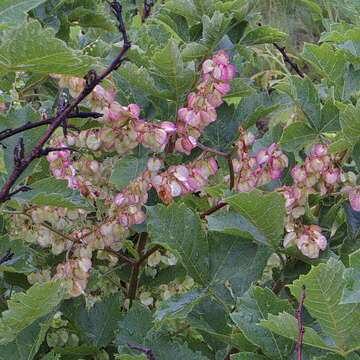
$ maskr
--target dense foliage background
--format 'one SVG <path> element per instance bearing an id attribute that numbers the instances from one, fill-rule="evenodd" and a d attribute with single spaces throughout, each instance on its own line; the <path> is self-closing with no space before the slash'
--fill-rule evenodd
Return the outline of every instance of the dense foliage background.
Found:
<path id="1" fill-rule="evenodd" d="M 129 0 L 118 2 L 87 0 L 0 0 L 0 347 L 0 360 L 81 359 L 162 360 L 360 359 L 360 191 L 358 176 L 360 168 L 360 6 L 359 0 Z"/>

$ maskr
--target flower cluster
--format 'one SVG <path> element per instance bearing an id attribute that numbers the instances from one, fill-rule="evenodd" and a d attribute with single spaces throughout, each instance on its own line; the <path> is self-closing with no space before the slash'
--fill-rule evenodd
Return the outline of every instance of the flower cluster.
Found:
<path id="1" fill-rule="evenodd" d="M 294 182 L 293 186 L 279 188 L 278 191 L 283 194 L 285 198 L 286 215 L 285 227 L 287 234 L 284 239 L 284 248 L 295 244 L 303 254 L 310 258 L 318 258 L 320 250 L 324 250 L 327 245 L 327 240 L 321 233 L 321 228 L 315 225 L 304 225 L 299 220 L 305 213 L 305 209 L 308 199 L 308 195 L 318 193 L 322 195 L 326 195 L 335 191 L 340 185 L 344 181 L 345 177 L 342 173 L 340 168 L 336 166 L 337 155 L 333 154 L 329 154 L 327 145 L 321 144 L 315 144 L 311 149 L 309 155 L 305 159 L 303 165 L 296 166 L 290 171 Z"/>
<path id="2" fill-rule="evenodd" d="M 84 294 L 88 281 L 90 275 L 90 271 L 92 263 L 90 258 L 85 257 L 80 259 L 71 259 L 62 264 L 57 265 L 57 271 L 56 275 L 52 278 L 53 280 L 62 279 L 66 279 L 68 282 L 68 295 L 71 297 L 75 297 Z"/>
<path id="3" fill-rule="evenodd" d="M 222 104 L 222 99 L 230 90 L 229 82 L 235 77 L 236 71 L 235 67 L 229 63 L 229 58 L 226 52 L 220 50 L 213 58 L 205 61 L 202 66 L 202 81 L 197 87 L 197 92 L 190 93 L 187 98 L 187 106 L 183 107 L 178 110 L 178 117 L 177 130 L 178 138 L 175 144 L 175 150 L 189 154 L 192 149 L 196 147 L 197 140 L 203 132 L 205 127 L 216 120 L 217 116 L 215 108 Z"/>
<path id="4" fill-rule="evenodd" d="M 174 197 L 183 196 L 190 192 L 197 191 L 203 188 L 207 183 L 209 177 L 216 174 L 218 167 L 216 160 L 212 157 L 205 160 L 201 160 L 185 165 L 175 165 L 171 166 L 165 171 L 153 177 L 152 183 L 162 201 L 167 204 L 171 202 Z"/>
<path id="5" fill-rule="evenodd" d="M 288 160 L 285 154 L 280 149 L 279 144 L 272 144 L 267 148 L 263 148 L 257 151 L 256 155 L 250 155 L 251 147 L 255 141 L 255 136 L 250 132 L 246 132 L 241 127 L 239 128 L 240 136 L 239 140 L 235 143 L 236 149 L 236 158 L 232 160 L 235 177 L 234 187 L 237 192 L 248 192 L 273 180 L 278 180 L 281 176 L 284 168 L 288 166 Z M 230 176 L 226 176 L 225 181 L 230 182 Z"/>

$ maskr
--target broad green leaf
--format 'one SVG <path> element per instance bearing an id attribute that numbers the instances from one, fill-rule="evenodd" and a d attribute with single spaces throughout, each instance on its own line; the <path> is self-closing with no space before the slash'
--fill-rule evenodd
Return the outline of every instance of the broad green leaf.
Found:
<path id="1" fill-rule="evenodd" d="M 318 357 L 315 357 L 314 360 L 359 360 L 360 358 L 356 353 L 352 353 L 346 356 L 345 357 L 337 354 L 331 354 L 331 353 L 326 355 Z"/>
<path id="2" fill-rule="evenodd" d="M 241 45 L 250 46 L 258 44 L 264 44 L 268 43 L 281 42 L 285 40 L 289 36 L 282 32 L 272 28 L 269 26 L 262 26 L 252 30 L 251 30 L 244 35 L 240 42 Z"/>
<path id="3" fill-rule="evenodd" d="M 162 88 L 156 83 L 154 79 L 150 74 L 148 70 L 143 67 L 139 68 L 134 64 L 129 62 L 125 62 L 117 71 L 117 73 L 130 84 L 147 93 L 156 97 L 167 99 L 175 100 L 175 96 L 174 92 L 166 88 Z"/>
<path id="4" fill-rule="evenodd" d="M 170 9 L 172 12 L 182 16 L 186 18 L 189 23 L 192 24 L 195 22 L 200 21 L 201 17 L 195 4 L 193 0 L 171 0 L 166 2 L 166 7 Z"/>
<path id="5" fill-rule="evenodd" d="M 159 332 L 152 330 L 152 316 L 149 309 L 136 303 L 119 323 L 118 329 L 119 329 L 117 338 L 116 336 L 115 344 L 118 345 L 118 351 L 121 356 L 128 355 L 138 356 L 140 352 L 128 349 L 127 344 L 134 344 L 146 347 L 151 349 L 157 360 L 168 360 L 170 353 L 173 360 L 181 360 L 185 359 L 200 360 L 207 360 L 206 358 L 197 353 L 192 352 L 186 345 L 182 345 L 173 341 L 168 337 Z M 124 359 L 131 359 L 131 357 L 124 357 Z"/>
<path id="6" fill-rule="evenodd" d="M 120 294 L 113 295 L 105 299 L 104 301 L 96 303 L 88 312 L 83 306 L 77 311 L 75 321 L 77 329 L 84 331 L 86 337 L 90 342 L 90 343 L 99 348 L 105 348 L 113 339 L 115 330 L 121 317 L 122 296 Z"/>
<path id="7" fill-rule="evenodd" d="M 245 97 L 255 94 L 255 90 L 241 79 L 240 78 L 236 78 L 231 81 L 231 91 L 223 98 L 227 101 L 230 99 L 236 98 Z"/>
<path id="8" fill-rule="evenodd" d="M 25 21 L 27 16 L 26 13 L 41 4 L 48 0 L 0 0 L 0 26 L 2 30 L 8 28 L 17 26 Z"/>
<path id="9" fill-rule="evenodd" d="M 52 314 L 50 314 L 37 320 L 19 332 L 14 341 L 10 343 L 4 345 L 0 345 L 0 360 L 32 360 L 35 356 L 44 340 L 47 332 L 50 326 L 52 319 Z M 48 356 L 43 359 L 50 360 L 55 360 L 59 358 L 53 357 Z"/>
<path id="10" fill-rule="evenodd" d="M 340 112 L 338 108 L 331 99 L 325 102 L 325 103 L 321 110 L 321 116 L 320 131 L 323 132 L 331 132 L 340 131 L 341 129 L 339 118 L 340 114 Z"/>
<path id="11" fill-rule="evenodd" d="M 230 20 L 224 16 L 224 14 L 216 10 L 211 18 L 206 15 L 202 16 L 203 29 L 202 40 L 203 44 L 209 48 L 214 48 L 220 41 L 226 33 Z"/>
<path id="12" fill-rule="evenodd" d="M 292 340 L 296 342 L 298 338 L 298 323 L 296 317 L 286 312 L 282 312 L 277 315 L 268 314 L 268 320 L 261 320 L 260 325 L 274 333 L 282 336 Z M 303 345 L 304 344 L 327 350 L 336 351 L 336 348 L 332 347 L 313 329 L 304 325 L 305 332 L 304 333 Z"/>
<path id="13" fill-rule="evenodd" d="M 351 96 L 357 96 L 360 92 L 360 70 L 355 69 L 354 65 L 350 65 L 344 74 L 344 84 L 342 97 L 345 101 L 350 99 Z"/>
<path id="14" fill-rule="evenodd" d="M 83 76 L 92 68 L 94 67 L 95 59 L 88 56 L 83 55 L 78 51 L 72 50 L 61 40 L 56 38 L 53 30 L 49 28 L 43 29 L 39 22 L 33 20 L 16 29 L 9 32 L 0 47 L 0 74 L 12 71 L 31 71 L 45 73 L 49 74 L 53 73 Z"/>
<path id="15" fill-rule="evenodd" d="M 34 265 L 33 253 L 29 247 L 24 245 L 22 240 L 18 239 L 14 240 L 9 239 L 9 235 L 4 235 L 0 237 L 0 257 L 4 256 L 4 255 L 9 248 L 14 255 L 10 260 L 9 260 L 0 265 L 0 271 L 12 272 L 19 273 L 29 273 L 34 271 L 37 269 Z"/>
<path id="16" fill-rule="evenodd" d="M 346 105 L 341 105 L 340 112 L 340 122 L 341 126 L 345 139 L 349 141 L 354 144 L 359 138 L 360 134 L 360 107 L 354 107 L 351 103 Z"/>
<path id="17" fill-rule="evenodd" d="M 27 192 L 21 192 L 12 198 L 16 200 L 20 203 L 26 203 L 28 202 L 36 205 L 53 206 L 74 209 L 82 208 L 88 210 L 92 208 L 80 194 L 78 190 L 73 190 L 68 187 L 68 181 L 63 179 L 58 179 L 52 177 L 48 178 L 45 178 L 31 184 L 31 190 Z"/>
<path id="18" fill-rule="evenodd" d="M 191 61 L 200 57 L 207 55 L 209 51 L 209 49 L 205 46 L 195 42 L 194 42 L 187 44 L 181 53 L 182 57 L 185 62 L 190 61 Z"/>
<path id="19" fill-rule="evenodd" d="M 333 41 L 340 42 L 349 40 L 358 41 L 360 40 L 360 28 L 358 27 L 354 27 L 344 32 L 333 31 L 329 33 L 324 33 L 326 34 L 322 35 L 319 41 L 323 42 L 330 41 L 328 42 Z"/>
<path id="20" fill-rule="evenodd" d="M 337 87 L 341 87 L 342 83 L 342 80 L 346 62 L 346 55 L 343 51 L 339 50 L 335 51 L 329 44 L 323 44 L 319 46 L 312 44 L 305 44 L 302 54 L 303 58 L 314 66 L 329 82 Z"/>
<path id="21" fill-rule="evenodd" d="M 310 315 L 316 319 L 320 325 L 323 333 L 330 337 L 337 347 L 337 352 L 344 355 L 360 348 L 360 329 L 358 325 L 360 318 L 360 304 L 340 304 L 345 285 L 343 280 L 344 272 L 344 266 L 341 262 L 331 258 L 326 264 L 321 264 L 313 268 L 307 275 L 303 275 L 290 286 L 291 293 L 298 299 L 300 298 L 302 285 L 306 286 L 306 296 L 304 304 Z"/>
<path id="22" fill-rule="evenodd" d="M 240 352 L 242 353 L 235 354 L 230 356 L 230 360 L 266 360 L 267 358 L 261 355 L 253 353 L 247 352 Z"/>
<path id="23" fill-rule="evenodd" d="M 184 64 L 182 58 L 181 53 L 178 46 L 174 40 L 170 40 L 166 46 L 166 47 L 155 53 L 152 59 L 153 63 L 158 71 L 173 90 L 175 94 L 176 99 L 178 102 L 184 91 L 189 90 L 194 80 L 195 74 L 193 70 L 184 67 Z"/>
<path id="24" fill-rule="evenodd" d="M 350 268 L 346 269 L 344 273 L 345 284 L 344 293 L 340 303 L 344 304 L 355 303 L 360 303 L 360 250 L 356 250 L 356 251 L 349 255 L 349 260 Z"/>
<path id="25" fill-rule="evenodd" d="M 206 238 L 201 228 L 201 223 L 199 217 L 190 210 L 183 204 L 179 204 L 174 202 L 168 206 L 161 205 L 157 205 L 153 207 L 147 207 L 148 220 L 147 221 L 150 238 L 152 242 L 163 246 L 176 254 L 180 258 L 183 265 L 195 280 L 204 285 L 209 271 L 209 266 L 207 256 L 209 252 L 209 246 Z"/>
<path id="26" fill-rule="evenodd" d="M 60 355 L 55 353 L 56 352 L 51 352 L 47 354 L 40 360 L 60 360 Z"/>
<path id="27" fill-rule="evenodd" d="M 250 233 L 261 244 L 276 248 L 279 244 L 281 242 L 284 228 L 285 208 L 283 195 L 275 192 L 265 195 L 260 190 L 255 190 L 249 193 L 240 193 L 226 199 L 224 200 L 230 204 L 233 209 L 241 214 L 248 222 L 246 231 Z M 244 228 L 241 229 L 243 232 Z"/>
<path id="28" fill-rule="evenodd" d="M 321 120 L 320 105 L 320 101 L 319 96 L 317 90 L 312 82 L 308 77 L 302 78 L 295 76 L 289 76 L 289 87 L 280 85 L 277 88 L 277 89 L 288 94 L 292 99 L 297 106 L 301 109 L 309 122 L 314 129 L 319 129 Z"/>
<path id="29" fill-rule="evenodd" d="M 152 315 L 150 310 L 146 307 L 137 303 L 134 303 L 129 312 L 118 322 L 118 334 L 115 340 L 115 345 L 138 344 L 142 344 L 147 334 L 152 327 Z"/>
<path id="30" fill-rule="evenodd" d="M 199 217 L 193 213 L 183 204 L 173 203 L 167 207 L 160 205 L 153 207 L 148 207 L 148 228 L 151 241 L 163 246 L 176 254 L 191 277 L 204 286 L 208 287 L 210 291 L 216 293 L 225 291 L 227 283 L 231 285 L 233 293 L 237 296 L 245 292 L 253 282 L 262 274 L 271 250 L 263 245 L 258 245 L 251 240 L 235 236 L 213 232 L 206 233 L 202 231 Z"/>
<path id="31" fill-rule="evenodd" d="M 227 344 L 237 348 L 245 349 L 247 351 L 255 350 L 255 346 L 245 339 L 243 335 L 233 331 L 233 327 L 229 326 L 230 320 L 228 316 L 228 312 L 224 309 L 224 307 L 210 298 L 208 298 L 196 305 L 187 318 L 192 328 L 200 332 L 207 343 L 211 346 L 220 348 L 222 344 Z"/>
<path id="32" fill-rule="evenodd" d="M 231 318 L 241 330 L 248 340 L 262 349 L 263 354 L 273 359 L 288 359 L 288 356 L 292 353 L 294 346 L 293 342 L 282 337 L 274 334 L 268 330 L 259 326 L 258 323 L 262 320 L 266 320 L 269 313 L 278 315 L 281 312 L 292 313 L 292 308 L 288 301 L 279 299 L 270 289 L 257 287 L 251 287 L 248 292 L 239 299 L 239 311 L 231 314 Z"/>
<path id="33" fill-rule="evenodd" d="M 353 242 L 356 242 L 359 236 L 360 232 L 360 212 L 353 210 L 349 202 L 348 202 L 344 204 L 344 209 L 346 217 L 347 223 L 347 234 Z"/>
<path id="34" fill-rule="evenodd" d="M 283 132 L 280 141 L 282 148 L 286 151 L 292 152 L 303 148 L 317 139 L 317 135 L 316 131 L 303 122 L 295 122 L 286 127 Z"/>
<path id="35" fill-rule="evenodd" d="M 33 285 L 26 293 L 19 292 L 14 294 L 8 302 L 8 310 L 3 312 L 0 321 L 0 344 L 8 343 L 16 339 L 16 336 L 24 329 L 38 319 L 51 312 L 60 302 L 64 293 L 64 289 L 59 280 L 47 283 Z"/>
<path id="36" fill-rule="evenodd" d="M 130 155 L 131 156 L 124 157 L 117 161 L 114 166 L 113 171 L 110 178 L 110 182 L 119 188 L 123 188 L 128 186 L 130 181 L 135 179 L 142 173 L 147 169 L 147 165 L 148 157 L 138 157 Z"/>
<path id="37" fill-rule="evenodd" d="M 54 352 L 61 355 L 64 355 L 63 358 L 68 358 L 67 356 L 72 356 L 69 358 L 73 359 L 78 359 L 79 357 L 96 354 L 98 352 L 98 348 L 97 347 L 85 344 L 82 344 L 82 345 L 74 347 L 64 348 L 60 347 L 56 347 L 54 348 Z"/>
<path id="38" fill-rule="evenodd" d="M 27 154 L 31 151 L 40 137 L 44 132 L 44 128 L 38 126 L 37 128 L 31 129 L 23 133 L 17 134 L 2 141 L 2 143 L 6 146 L 6 150 L 4 153 L 4 160 L 7 172 L 9 174 L 14 170 L 14 151 L 16 146 L 19 142 L 20 137 L 23 137 L 24 141 L 24 153 Z M 19 127 L 28 122 L 40 121 L 40 114 L 33 109 L 29 104 L 23 107 L 16 109 L 12 108 L 7 115 L 0 115 L 0 131 L 5 131 L 3 130 Z M 39 160 L 34 160 L 20 177 L 17 184 L 33 172 Z"/>
<path id="39" fill-rule="evenodd" d="M 166 319 L 173 319 L 185 317 L 192 309 L 194 306 L 208 296 L 206 289 L 200 289 L 194 289 L 182 294 L 176 294 L 172 296 L 167 300 L 163 301 L 158 305 L 154 315 L 155 317 L 155 321 L 160 322 Z"/>
<path id="40" fill-rule="evenodd" d="M 252 283 L 261 277 L 268 260 L 272 252 L 272 249 L 262 244 L 258 244 L 251 240 L 237 236 L 234 236 L 218 232 L 208 232 L 209 254 L 209 269 L 207 286 L 211 289 L 218 293 L 224 291 L 230 286 L 235 297 L 240 296 L 250 287 Z"/>

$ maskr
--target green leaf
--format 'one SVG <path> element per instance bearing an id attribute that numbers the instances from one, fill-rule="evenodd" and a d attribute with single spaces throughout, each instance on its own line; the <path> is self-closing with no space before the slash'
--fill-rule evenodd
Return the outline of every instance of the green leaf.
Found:
<path id="1" fill-rule="evenodd" d="M 147 169 L 147 164 L 148 158 L 144 156 L 145 157 L 138 157 L 132 155 L 121 158 L 117 161 L 114 166 L 113 171 L 110 178 L 110 182 L 119 188 L 123 188 L 128 186 L 130 181 L 135 179 L 142 173 Z"/>
<path id="2" fill-rule="evenodd" d="M 205 286 L 209 267 L 208 260 L 206 257 L 209 251 L 209 246 L 204 233 L 202 232 L 200 218 L 196 215 L 183 204 L 173 203 L 168 206 L 160 205 L 160 204 L 153 207 L 147 207 L 148 220 L 147 221 L 150 238 L 152 242 L 163 246 L 176 254 L 181 260 L 183 265 L 195 280 Z"/>
<path id="3" fill-rule="evenodd" d="M 330 337 L 337 346 L 337 352 L 344 355 L 357 349 L 360 347 L 360 329 L 358 325 L 360 318 L 360 304 L 341 304 L 341 300 L 345 285 L 343 280 L 344 270 L 344 266 L 341 262 L 331 258 L 326 264 L 321 264 L 313 268 L 307 275 L 303 275 L 290 286 L 291 293 L 299 299 L 301 294 L 301 286 L 305 284 L 306 290 L 306 296 L 304 304 L 310 315 L 316 319 L 320 325 L 324 334 Z"/>
<path id="4" fill-rule="evenodd" d="M 329 82 L 337 87 L 342 85 L 341 81 L 342 81 L 344 71 L 346 62 L 346 53 L 340 50 L 335 51 L 329 44 L 323 44 L 319 46 L 312 44 L 305 44 L 302 54 L 303 58 L 314 66 Z"/>
<path id="5" fill-rule="evenodd" d="M 352 353 L 346 356 L 345 357 L 337 354 L 331 354 L 331 353 L 326 355 L 318 357 L 315 357 L 314 360 L 352 360 L 359 360 L 360 358 L 356 353 Z"/>
<path id="6" fill-rule="evenodd" d="M 206 15 L 202 16 L 203 30 L 202 39 L 202 43 L 209 48 L 213 48 L 217 45 L 227 32 L 230 20 L 224 16 L 224 14 L 216 10 L 211 18 Z"/>
<path id="7" fill-rule="evenodd" d="M 0 26 L 2 30 L 12 27 L 15 27 L 25 21 L 27 16 L 26 13 L 41 4 L 48 0 L 0 0 Z"/>
<path id="8" fill-rule="evenodd" d="M 340 112 L 338 108 L 331 99 L 325 102 L 325 103 L 321 110 L 321 116 L 320 131 L 323 132 L 331 132 L 340 131 L 341 129 L 339 117 L 340 117 Z"/>
<path id="9" fill-rule="evenodd" d="M 298 335 L 298 323 L 296 318 L 292 315 L 286 312 L 281 313 L 277 315 L 268 314 L 268 320 L 262 320 L 259 325 L 263 327 L 274 333 L 293 340 L 293 341 L 297 341 Z M 305 344 L 319 348 L 327 350 L 335 351 L 335 348 L 328 345 L 320 336 L 315 330 L 309 327 L 304 326 L 305 331 L 304 333 L 303 344 Z"/>
<path id="10" fill-rule="evenodd" d="M 341 300 L 342 305 L 343 304 L 356 303 L 360 303 L 360 250 L 357 250 L 349 255 L 349 263 L 351 267 L 345 270 L 344 274 L 345 282 L 345 286 L 343 296 Z"/>
<path id="11" fill-rule="evenodd" d="M 318 129 L 320 128 L 321 119 L 320 106 L 320 101 L 319 96 L 317 90 L 312 82 L 308 77 L 302 78 L 295 76 L 289 76 L 289 87 L 279 85 L 277 89 L 286 93 L 292 98 L 294 102 L 303 112 L 309 122 L 313 128 Z"/>
<path id="12" fill-rule="evenodd" d="M 201 289 L 194 289 L 182 294 L 176 294 L 172 296 L 167 300 L 161 302 L 157 307 L 155 314 L 155 321 L 160 322 L 166 319 L 171 319 L 182 318 L 186 316 L 190 312 L 194 306 L 208 296 L 206 289 L 199 288 Z"/>
<path id="13" fill-rule="evenodd" d="M 200 57 L 207 55 L 209 51 L 209 49 L 205 46 L 195 42 L 191 42 L 193 43 L 188 43 L 182 51 L 181 53 L 182 57 L 185 62 L 190 61 L 191 61 Z"/>
<path id="14" fill-rule="evenodd" d="M 70 49 L 63 41 L 56 38 L 53 30 L 49 28 L 43 29 L 38 21 L 31 21 L 8 33 L 0 47 L 0 73 L 19 71 L 31 71 L 45 73 L 49 74 L 53 73 L 83 76 L 90 69 L 94 67 L 95 59 L 88 56 L 83 55 L 78 51 Z"/>
<path id="15" fill-rule="evenodd" d="M 162 88 L 156 83 L 154 79 L 150 74 L 148 70 L 143 67 L 139 68 L 134 64 L 129 62 L 125 62 L 117 71 L 117 73 L 130 84 L 147 93 L 156 97 L 167 99 L 175 100 L 175 96 L 174 92 L 168 89 Z"/>
<path id="16" fill-rule="evenodd" d="M 258 287 L 251 287 L 248 292 L 239 299 L 239 303 L 240 311 L 231 314 L 231 318 L 241 330 L 248 340 L 262 349 L 263 354 L 273 359 L 287 359 L 293 350 L 293 342 L 272 333 L 268 330 L 259 326 L 258 323 L 262 320 L 266 320 L 269 313 L 278 314 L 282 312 L 292 313 L 292 308 L 287 300 L 281 300 L 270 290 L 266 288 L 265 289 Z"/>
<path id="17" fill-rule="evenodd" d="M 91 210 L 92 208 L 80 194 L 78 190 L 73 190 L 68 187 L 68 181 L 63 179 L 58 179 L 52 177 L 48 178 L 45 178 L 31 184 L 31 190 L 27 192 L 21 192 L 12 198 L 21 203 L 31 203 L 37 205 L 62 207 L 73 209 L 83 208 L 81 209 Z"/>
<path id="18" fill-rule="evenodd" d="M 51 314 L 37 320 L 28 326 L 18 333 L 14 342 L 9 343 L 5 345 L 0 345 L 0 360 L 31 360 L 34 358 L 38 351 L 45 338 L 47 330 L 49 329 L 53 316 Z M 59 359 L 56 357 L 52 357 L 48 356 L 41 359 L 54 360 Z"/>
<path id="19" fill-rule="evenodd" d="M 142 344 L 148 332 L 152 327 L 152 314 L 148 308 L 138 303 L 134 303 L 129 312 L 118 322 L 118 327 L 119 331 L 117 336 L 115 340 L 115 345 L 138 344 Z"/>
<path id="20" fill-rule="evenodd" d="M 185 17 L 190 24 L 200 21 L 200 15 L 196 6 L 193 1 L 194 0 L 171 0 L 166 2 L 166 7 L 172 11 L 174 13 L 182 16 Z"/>
<path id="21" fill-rule="evenodd" d="M 4 235 L 0 237 L 0 257 L 2 257 L 6 252 L 9 248 L 15 255 L 9 260 L 0 265 L 0 271 L 12 272 L 19 273 L 29 273 L 35 271 L 36 269 L 33 263 L 33 254 L 30 248 L 24 245 L 22 240 L 18 239 L 14 240 L 10 240 L 8 235 Z"/>
<path id="22" fill-rule="evenodd" d="M 340 122 L 343 134 L 346 140 L 350 141 L 354 145 L 359 138 L 360 134 L 360 107 L 355 107 L 351 104 L 341 104 L 340 111 Z"/>
<path id="23" fill-rule="evenodd" d="M 154 54 L 152 60 L 158 72 L 163 75 L 164 79 L 174 91 L 177 102 L 185 91 L 189 89 L 195 78 L 195 74 L 193 70 L 184 67 L 184 64 L 182 58 L 181 53 L 178 46 L 174 40 L 170 40 L 166 46 L 162 49 Z"/>
<path id="24" fill-rule="evenodd" d="M 248 221 L 246 231 L 250 233 L 261 244 L 277 248 L 282 239 L 284 228 L 285 209 L 284 198 L 281 194 L 274 192 L 266 195 L 257 189 L 249 193 L 240 193 L 226 199 L 224 200 L 231 205 L 234 210 L 238 212 Z M 243 232 L 244 228 L 241 229 Z"/>
<path id="25" fill-rule="evenodd" d="M 217 293 L 221 293 L 230 286 L 234 297 L 241 296 L 251 285 L 255 281 L 261 277 L 268 260 L 273 250 L 267 246 L 255 243 L 254 241 L 240 237 L 217 232 L 209 232 L 207 236 L 209 245 L 209 268 L 207 285 Z"/>
<path id="26" fill-rule="evenodd" d="M 238 78 L 236 78 L 231 81 L 231 91 L 223 98 L 226 100 L 237 98 L 250 96 L 254 94 L 255 90 L 250 86 L 246 84 L 243 79 Z"/>
<path id="27" fill-rule="evenodd" d="M 121 313 L 122 297 L 120 293 L 119 294 L 113 295 L 101 302 L 98 302 L 88 311 L 83 307 L 78 310 L 75 320 L 77 329 L 84 331 L 85 335 L 90 342 L 92 344 L 98 348 L 105 348 L 113 339 L 115 330 L 121 317 Z"/>
<path id="28" fill-rule="evenodd" d="M 4 311 L 0 320 L 0 344 L 7 343 L 13 341 L 20 332 L 39 318 L 51 312 L 60 302 L 64 293 L 64 289 L 62 286 L 60 280 L 47 283 L 33 285 L 26 293 L 15 293 L 8 302 L 8 310 Z"/>
<path id="29" fill-rule="evenodd" d="M 286 127 L 283 132 L 280 141 L 281 146 L 285 151 L 292 152 L 303 148 L 317 139 L 317 135 L 316 131 L 303 122 L 295 122 Z"/>
<path id="30" fill-rule="evenodd" d="M 267 359 L 266 357 L 254 353 L 246 352 L 240 352 L 242 353 L 235 354 L 230 356 L 230 360 L 263 360 Z"/>
<path id="31" fill-rule="evenodd" d="M 339 33 L 341 32 L 335 31 L 331 31 L 330 33 L 326 33 L 322 35 L 319 41 L 322 42 L 331 41 L 340 42 L 350 40 L 355 41 L 359 41 L 360 39 L 360 28 L 354 26 L 354 27 L 346 31 Z"/>
<path id="32" fill-rule="evenodd" d="M 250 46 L 258 44 L 264 44 L 268 43 L 281 42 L 287 39 L 288 35 L 269 26 L 262 26 L 257 28 L 246 33 L 240 42 L 241 45 Z"/>
<path id="33" fill-rule="evenodd" d="M 208 287 L 213 294 L 225 291 L 226 283 L 230 285 L 234 294 L 238 296 L 245 292 L 249 287 L 262 273 L 271 252 L 269 248 L 263 245 L 259 246 L 251 240 L 219 233 L 211 232 L 207 234 L 201 230 L 201 225 L 199 217 L 193 213 L 183 204 L 173 203 L 167 207 L 160 205 L 148 208 L 148 229 L 152 242 L 163 246 L 176 254 L 189 275 L 202 285 Z"/>

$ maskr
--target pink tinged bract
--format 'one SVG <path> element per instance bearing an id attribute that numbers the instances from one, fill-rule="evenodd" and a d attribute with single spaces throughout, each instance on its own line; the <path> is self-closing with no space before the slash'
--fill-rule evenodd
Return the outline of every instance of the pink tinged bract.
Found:
<path id="1" fill-rule="evenodd" d="M 304 167 L 302 166 L 295 166 L 291 171 L 291 175 L 296 182 L 303 182 L 306 180 L 307 176 L 307 174 Z"/>
<path id="2" fill-rule="evenodd" d="M 333 184 L 337 183 L 340 179 L 340 169 L 336 169 L 330 170 L 330 169 L 325 172 L 324 177 L 325 182 L 329 184 Z"/>
<path id="3" fill-rule="evenodd" d="M 360 191 L 359 189 L 355 189 L 349 192 L 349 199 L 352 209 L 356 211 L 360 211 Z"/>

